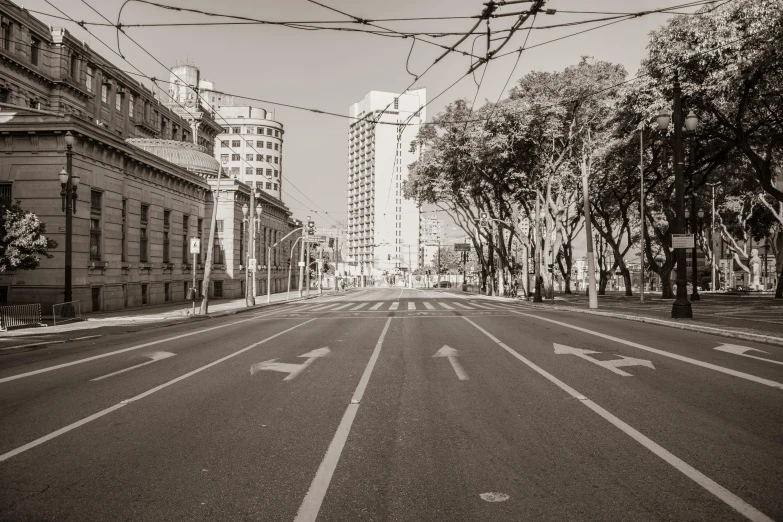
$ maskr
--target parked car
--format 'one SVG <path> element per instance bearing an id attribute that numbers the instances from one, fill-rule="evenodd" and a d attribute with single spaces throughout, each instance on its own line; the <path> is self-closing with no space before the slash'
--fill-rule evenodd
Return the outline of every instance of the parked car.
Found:
<path id="1" fill-rule="evenodd" d="M 448 281 L 441 281 L 433 285 L 433 288 L 452 288 L 452 283 Z"/>

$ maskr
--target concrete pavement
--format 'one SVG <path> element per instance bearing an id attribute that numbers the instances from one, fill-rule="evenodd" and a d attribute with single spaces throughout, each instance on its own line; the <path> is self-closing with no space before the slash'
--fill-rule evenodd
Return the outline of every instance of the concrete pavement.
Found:
<path id="1" fill-rule="evenodd" d="M 783 520 L 783 444 L 783 348 L 566 311 L 540 310 L 524 305 L 446 292 L 370 288 L 226 317 L 68 343 L 65 348 L 0 356 L 0 520 L 515 520 Z"/>

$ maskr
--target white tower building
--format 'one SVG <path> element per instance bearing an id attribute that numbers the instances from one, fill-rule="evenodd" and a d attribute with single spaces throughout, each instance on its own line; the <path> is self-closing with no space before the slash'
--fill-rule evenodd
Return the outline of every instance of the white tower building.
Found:
<path id="1" fill-rule="evenodd" d="M 359 102 L 350 107 L 350 117 L 361 118 L 350 125 L 348 140 L 348 157 L 349 161 L 348 184 L 349 239 L 348 262 L 354 264 L 352 274 L 375 277 L 418 269 L 420 246 L 419 209 L 416 202 L 403 197 L 403 183 L 408 177 L 408 165 L 418 159 L 421 150 L 410 152 L 410 146 L 425 119 L 426 90 L 420 89 L 399 94 L 371 91 Z"/>

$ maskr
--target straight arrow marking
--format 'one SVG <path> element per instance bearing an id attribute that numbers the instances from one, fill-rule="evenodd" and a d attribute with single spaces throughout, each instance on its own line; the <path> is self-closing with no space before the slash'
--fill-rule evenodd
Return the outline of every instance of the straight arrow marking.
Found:
<path id="1" fill-rule="evenodd" d="M 275 359 L 265 361 L 252 365 L 250 369 L 251 375 L 254 375 L 260 371 L 265 370 L 277 371 L 289 374 L 282 380 L 292 380 L 317 359 L 328 355 L 331 350 L 327 347 L 323 347 L 318 349 L 308 352 L 299 356 L 301 358 L 306 358 L 307 360 L 300 364 L 286 363 L 280 363 Z"/>
<path id="2" fill-rule="evenodd" d="M 621 376 L 634 376 L 618 368 L 622 366 L 634 366 L 638 365 L 650 368 L 655 370 L 653 363 L 648 360 L 639 359 L 618 354 L 621 359 L 602 361 L 589 357 L 589 354 L 602 353 L 595 351 L 575 348 L 554 343 L 554 354 L 571 354 L 605 368 Z"/>
<path id="3" fill-rule="evenodd" d="M 729 344 L 723 344 L 714 348 L 716 350 L 762 361 L 783 365 L 783 362 L 765 358 L 747 354 L 748 351 L 756 351 L 762 353 L 770 353 L 759 349 L 739 345 Z"/>
<path id="4" fill-rule="evenodd" d="M 114 372 L 102 376 L 91 380 L 92 381 L 99 381 L 107 378 L 116 375 L 141 367 L 148 365 L 160 360 L 175 356 L 177 354 L 161 351 L 144 353 L 139 356 L 151 358 L 151 360 Z"/>
<path id="5" fill-rule="evenodd" d="M 432 357 L 446 357 L 451 364 L 459 380 L 469 380 L 469 378 L 457 359 L 459 355 L 457 350 L 446 345 L 445 345 L 435 353 Z"/>

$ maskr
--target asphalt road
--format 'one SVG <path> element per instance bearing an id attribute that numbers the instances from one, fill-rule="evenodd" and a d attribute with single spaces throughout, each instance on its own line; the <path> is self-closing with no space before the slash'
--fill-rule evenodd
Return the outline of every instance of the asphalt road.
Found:
<path id="1" fill-rule="evenodd" d="M 176 521 L 180 520 L 347 521 L 783 520 L 783 348 L 603 317 L 534 309 L 525 305 L 437 290 L 367 289 L 212 320 L 105 337 L 0 357 L 0 521 Z"/>

